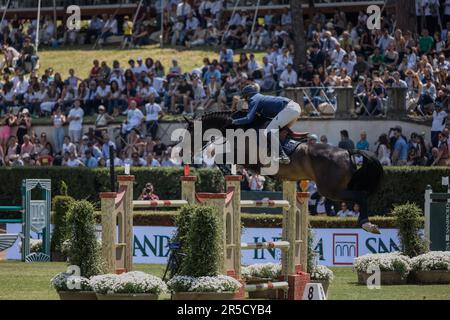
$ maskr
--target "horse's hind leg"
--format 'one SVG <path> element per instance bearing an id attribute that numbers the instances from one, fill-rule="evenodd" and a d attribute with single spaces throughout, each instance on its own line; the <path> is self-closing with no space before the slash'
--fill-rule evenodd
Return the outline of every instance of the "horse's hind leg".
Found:
<path id="1" fill-rule="evenodd" d="M 359 204 L 360 208 L 360 214 L 358 218 L 358 222 L 361 227 L 364 223 L 370 222 L 369 221 L 368 216 L 367 197 L 368 197 L 366 192 L 362 191 L 346 190 L 344 190 L 338 193 L 339 200 L 353 202 Z"/>

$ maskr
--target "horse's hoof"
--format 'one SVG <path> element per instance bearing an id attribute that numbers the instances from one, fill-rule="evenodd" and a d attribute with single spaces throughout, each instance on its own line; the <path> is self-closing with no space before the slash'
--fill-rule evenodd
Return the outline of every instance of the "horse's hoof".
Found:
<path id="1" fill-rule="evenodd" d="M 369 222 L 362 224 L 362 228 L 366 231 L 375 234 L 381 234 L 380 230 L 379 230 L 378 226 Z"/>

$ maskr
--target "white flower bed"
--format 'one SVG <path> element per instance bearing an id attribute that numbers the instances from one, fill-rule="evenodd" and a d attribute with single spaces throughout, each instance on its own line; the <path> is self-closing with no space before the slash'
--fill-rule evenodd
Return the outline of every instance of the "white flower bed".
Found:
<path id="1" fill-rule="evenodd" d="M 40 239 L 36 239 L 30 238 L 30 253 L 36 253 L 41 252 L 43 251 L 43 247 L 42 240 Z M 19 251 L 23 250 L 22 249 L 22 240 L 19 244 Z"/>
<path id="2" fill-rule="evenodd" d="M 119 275 L 111 274 L 101 275 L 92 277 L 90 281 L 92 288 L 96 293 L 105 294 L 126 293 L 133 294 L 140 294 L 144 293 L 157 295 L 162 293 L 167 292 L 167 286 L 160 278 L 138 271 L 124 273 Z"/>
<path id="3" fill-rule="evenodd" d="M 356 271 L 364 273 L 372 273 L 377 267 L 382 271 L 391 271 L 400 272 L 403 278 L 407 276 L 411 270 L 411 262 L 409 257 L 405 256 L 398 252 L 392 252 L 394 253 L 373 254 L 369 254 L 356 258 L 355 258 L 353 267 Z"/>
<path id="4" fill-rule="evenodd" d="M 278 279 L 281 274 L 282 267 L 281 264 L 269 263 L 263 263 L 261 264 L 255 264 L 244 267 L 243 266 L 241 270 L 241 274 L 244 279 L 258 278 L 271 279 Z"/>
<path id="5" fill-rule="evenodd" d="M 65 272 L 61 272 L 54 277 L 50 280 L 51 284 L 55 289 L 57 291 L 92 291 L 92 287 L 91 287 L 89 279 L 79 276 L 75 276 Z"/>
<path id="6" fill-rule="evenodd" d="M 441 251 L 432 251 L 425 254 L 420 255 L 411 259 L 411 266 L 414 271 L 421 271 L 442 270 L 450 270 L 450 252 L 446 251 L 447 252 Z"/>
<path id="7" fill-rule="evenodd" d="M 218 293 L 223 292 L 234 292 L 238 291 L 241 286 L 241 283 L 235 279 L 228 276 L 221 275 L 213 277 L 198 277 L 198 278 L 186 276 L 176 276 L 169 280 L 167 284 L 171 292 L 214 292 Z"/>
<path id="8" fill-rule="evenodd" d="M 334 278 L 334 274 L 332 270 L 325 266 L 321 265 L 318 265 L 314 267 L 314 268 L 310 273 L 311 280 L 317 280 L 328 281 L 332 282 Z"/>

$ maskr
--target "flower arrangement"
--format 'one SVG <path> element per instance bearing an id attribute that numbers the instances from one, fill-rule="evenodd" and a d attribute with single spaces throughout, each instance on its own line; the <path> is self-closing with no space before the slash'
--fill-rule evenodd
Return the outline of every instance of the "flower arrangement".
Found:
<path id="1" fill-rule="evenodd" d="M 435 270 L 450 271 L 450 252 L 446 251 L 433 251 L 418 256 L 411 259 L 411 264 L 412 270 L 417 271 L 430 271 Z"/>
<path id="2" fill-rule="evenodd" d="M 40 239 L 36 239 L 30 238 L 30 253 L 38 253 L 43 251 L 43 247 L 42 240 Z M 19 251 L 23 250 L 22 249 L 22 242 L 20 242 L 19 245 Z"/>
<path id="3" fill-rule="evenodd" d="M 332 270 L 325 266 L 321 265 L 318 265 L 314 266 L 310 273 L 311 280 L 315 280 L 326 281 L 332 282 L 334 278 L 334 274 Z"/>
<path id="4" fill-rule="evenodd" d="M 57 292 L 64 291 L 92 291 L 92 288 L 89 279 L 80 276 L 76 276 L 65 272 L 61 272 L 54 277 L 50 280 L 51 284 Z"/>
<path id="5" fill-rule="evenodd" d="M 241 286 L 241 283 L 235 279 L 228 276 L 220 275 L 213 277 L 208 276 L 202 277 L 176 276 L 169 280 L 167 284 L 170 291 L 175 292 L 214 292 L 218 293 L 223 292 L 234 292 L 238 291 Z"/>
<path id="6" fill-rule="evenodd" d="M 261 264 L 255 264 L 244 267 L 242 267 L 241 272 L 243 278 L 247 280 L 253 278 L 276 279 L 280 278 L 282 268 L 281 264 L 275 263 L 263 263 Z"/>
<path id="7" fill-rule="evenodd" d="M 100 275 L 92 277 L 90 281 L 92 288 L 96 293 L 105 294 L 127 293 L 128 294 L 153 294 L 158 295 L 167 291 L 167 286 L 160 278 L 138 271 L 126 273 L 118 275 L 112 274 Z"/>
<path id="8" fill-rule="evenodd" d="M 400 252 L 392 252 L 394 253 L 373 254 L 369 254 L 356 258 L 355 259 L 353 267 L 357 271 L 363 273 L 370 273 L 377 268 L 381 271 L 392 271 L 399 272 L 404 279 L 407 276 L 411 270 L 411 265 L 410 258 L 401 254 Z"/>

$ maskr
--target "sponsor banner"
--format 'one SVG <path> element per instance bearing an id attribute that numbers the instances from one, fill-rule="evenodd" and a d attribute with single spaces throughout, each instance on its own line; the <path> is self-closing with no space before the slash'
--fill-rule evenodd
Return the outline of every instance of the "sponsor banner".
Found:
<path id="1" fill-rule="evenodd" d="M 355 257 L 370 253 L 385 253 L 399 250 L 399 242 L 396 229 L 382 229 L 380 235 L 370 234 L 361 229 L 313 229 L 313 246 L 317 254 L 316 260 L 320 264 L 330 266 L 351 266 Z M 134 226 L 133 263 L 166 264 L 169 252 L 168 244 L 176 229 L 175 227 L 142 226 Z M 276 241 L 281 240 L 281 228 L 244 228 L 242 236 L 242 242 L 253 242 Z M 257 263 L 278 262 L 281 257 L 281 251 L 277 249 L 242 250 L 242 263 L 245 265 Z M 7 259 L 21 259 L 17 241 L 7 254 Z M 7 233 L 20 233 L 20 225 L 7 224 Z"/>

